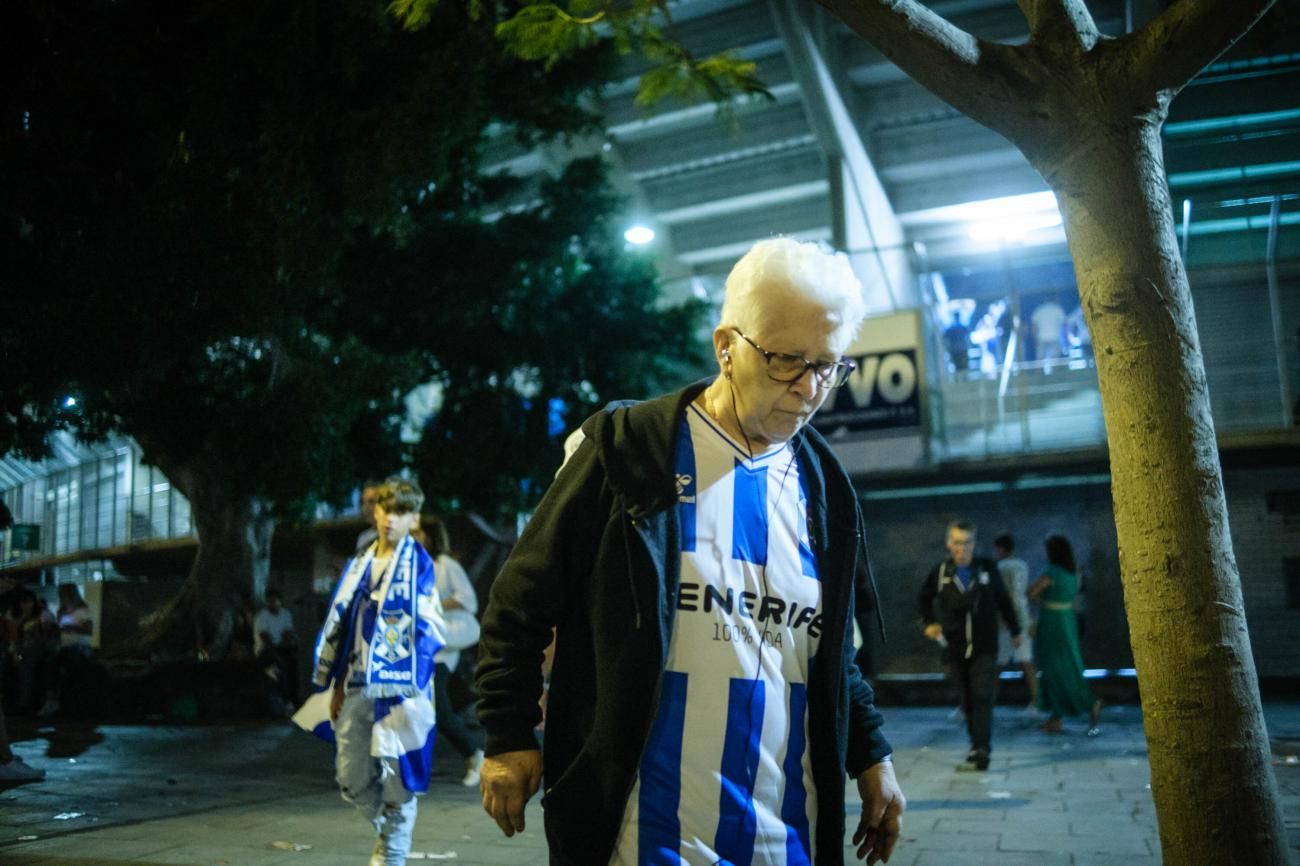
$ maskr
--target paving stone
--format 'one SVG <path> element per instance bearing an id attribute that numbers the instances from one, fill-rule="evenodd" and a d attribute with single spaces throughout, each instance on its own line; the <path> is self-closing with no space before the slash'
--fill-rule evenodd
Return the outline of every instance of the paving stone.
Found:
<path id="1" fill-rule="evenodd" d="M 958 817 L 943 818 L 935 822 L 933 828 L 934 833 L 982 835 L 998 835 L 1008 827 L 1008 822 L 1004 815 L 992 815 L 984 816 L 980 819 L 965 819 Z M 928 839 L 927 834 L 921 834 L 918 830 L 918 835 Z"/>
<path id="2" fill-rule="evenodd" d="M 340 799 L 332 779 L 332 755 L 327 746 L 280 724 L 194 727 L 105 727 L 73 756 L 48 757 L 44 741 L 21 741 L 15 748 L 25 760 L 50 772 L 46 782 L 0 789 L 0 862 L 8 866 L 189 866 L 352 866 L 365 860 L 373 843 L 364 820 Z M 1159 849 L 1140 714 L 1135 707 L 1108 708 L 1106 736 L 1091 741 L 1075 735 L 1053 739 L 1000 710 L 995 718 L 993 767 L 986 773 L 959 773 L 954 769 L 965 755 L 965 731 L 944 721 L 948 708 L 888 708 L 889 737 L 895 746 L 895 767 L 909 800 L 902 840 L 890 866 L 1110 866 L 1159 863 Z M 530 830 L 507 840 L 480 808 L 478 791 L 462 788 L 454 771 L 436 776 L 421 806 L 414 851 L 457 854 L 457 866 L 531 866 L 547 862 L 540 806 L 529 804 Z M 1275 766 L 1290 836 L 1300 837 L 1300 768 Z M 1266 713 L 1300 730 L 1300 706 L 1266 705 Z M 846 785 L 850 830 L 860 811 L 853 782 Z M 313 845 L 310 851 L 296 852 L 272 848 L 274 841 Z M 87 814 L 71 821 L 53 821 L 53 815 L 74 810 Z M 40 835 L 36 841 L 17 843 L 23 834 Z"/>
<path id="3" fill-rule="evenodd" d="M 991 852 L 999 850 L 998 842 L 1001 836 L 1000 831 L 989 834 L 944 832 L 930 832 L 922 836 L 912 837 L 905 832 L 901 843 L 910 848 L 914 847 L 927 851 L 974 852 Z"/>
<path id="4" fill-rule="evenodd" d="M 1102 853 L 1087 853 L 1074 855 L 1074 866 L 1155 866 L 1161 861 L 1158 855 L 1148 855 L 1144 856 L 1133 853 L 1120 854 Z"/>
<path id="5" fill-rule="evenodd" d="M 1120 815 L 1077 814 L 1069 816 L 1069 832 L 1073 835 L 1082 836 L 1127 835 L 1136 838 L 1143 838 L 1149 835 L 1145 827 Z"/>
<path id="6" fill-rule="evenodd" d="M 1072 866 L 1072 856 L 1067 853 L 1051 853 L 1039 851 L 1029 852 L 1013 852 L 1001 851 L 989 852 L 971 851 L 960 859 L 960 866 Z M 912 861 L 912 866 L 954 866 L 955 862 L 951 852 L 924 850 Z M 889 866 L 893 866 L 892 858 Z"/>
<path id="7" fill-rule="evenodd" d="M 1079 836 L 1074 834 L 1048 831 L 1043 828 L 1027 828 L 1020 830 L 1012 830 L 1000 835 L 999 850 L 1008 851 L 1028 851 L 1127 854 L 1149 855 L 1151 851 L 1144 837 L 1139 834 L 1115 834 Z"/>

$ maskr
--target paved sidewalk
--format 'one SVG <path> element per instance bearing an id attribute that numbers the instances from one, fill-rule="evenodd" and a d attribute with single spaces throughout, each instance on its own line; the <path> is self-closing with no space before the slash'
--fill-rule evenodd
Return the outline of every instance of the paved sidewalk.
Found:
<path id="1" fill-rule="evenodd" d="M 46 781 L 0 789 L 0 862 L 8 866 L 133 866 L 141 864 L 228 866 L 361 866 L 374 843 L 365 823 L 339 799 L 331 778 L 329 747 L 283 724 L 201 727 L 105 727 L 93 730 L 45 729 L 14 747 L 30 764 L 48 769 Z M 886 708 L 888 730 L 896 748 L 896 764 L 909 801 L 904 838 L 891 862 L 908 866 L 1094 866 L 1160 863 L 1140 711 L 1134 706 L 1107 707 L 1100 738 L 1087 739 L 1078 721 L 1063 735 L 1046 735 L 1012 707 L 997 708 L 992 769 L 986 774 L 954 772 L 966 748 L 962 729 L 947 719 L 948 708 Z M 422 802 L 411 863 L 449 863 L 458 866 L 528 866 L 546 863 L 539 807 L 530 804 L 528 831 L 507 841 L 481 811 L 476 791 L 459 787 L 460 763 L 452 760 Z M 1270 704 L 1266 711 L 1279 756 L 1275 764 L 1293 849 L 1300 843 L 1300 762 L 1286 762 L 1300 743 L 1300 705 Z M 857 794 L 850 793 L 851 826 L 856 825 Z"/>

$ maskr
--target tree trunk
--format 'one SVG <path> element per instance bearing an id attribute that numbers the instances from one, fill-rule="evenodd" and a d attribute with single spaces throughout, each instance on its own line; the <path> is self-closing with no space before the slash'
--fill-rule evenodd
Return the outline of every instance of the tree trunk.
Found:
<path id="1" fill-rule="evenodd" d="M 271 542 L 275 524 L 264 503 L 250 498 L 230 495 L 228 490 L 208 490 L 200 494 L 200 499 L 191 501 L 199 542 L 198 551 L 182 595 L 200 653 L 217 657 L 227 652 L 239 618 L 259 603 L 265 592 L 269 570 Z"/>
<path id="2" fill-rule="evenodd" d="M 1131 118 L 1123 129 L 1112 122 L 1080 125 L 1073 145 L 1061 160 L 1035 159 L 1035 165 L 1058 195 L 1096 358 L 1110 453 L 1113 498 L 1124 592 L 1141 695 L 1164 862 L 1172 864 L 1287 864 L 1286 836 L 1273 772 L 1231 539 L 1209 397 L 1188 283 L 1177 246 L 1163 164 L 1158 118 Z"/>
<path id="3" fill-rule="evenodd" d="M 149 648 L 165 647 L 205 658 L 223 656 L 228 650 L 240 619 L 263 598 L 266 587 L 275 522 L 267 503 L 238 491 L 222 469 L 222 461 L 199 458 L 179 465 L 162 460 L 157 464 L 189 501 L 198 539 L 198 549 L 189 574 L 180 594 L 143 638 Z"/>
<path id="4" fill-rule="evenodd" d="M 1014 142 L 1058 194 L 1097 364 L 1111 459 L 1112 489 L 1125 598 L 1141 690 L 1164 861 L 1172 864 L 1287 863 L 1286 840 L 1232 548 L 1209 398 L 1187 280 L 1177 249 L 1159 134 L 1170 101 L 1189 80 L 1251 27 L 1274 0 L 1183 0 L 1134 33 L 1120 39 L 1103 38 L 1082 0 L 1017 0 L 1030 26 L 1030 41 L 1016 46 L 979 40 L 915 0 L 818 0 L 932 93 Z"/>

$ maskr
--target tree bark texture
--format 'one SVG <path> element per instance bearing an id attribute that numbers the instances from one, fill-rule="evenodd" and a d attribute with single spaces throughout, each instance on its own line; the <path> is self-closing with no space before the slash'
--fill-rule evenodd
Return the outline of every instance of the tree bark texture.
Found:
<path id="1" fill-rule="evenodd" d="M 1272 0 L 1181 0 L 1134 34 L 1118 39 L 1099 36 L 1082 0 L 1019 0 L 1032 36 L 1025 45 L 996 45 L 972 37 L 912 0 L 817 0 L 924 86 L 972 118 L 1009 138 L 1057 193 L 1096 359 L 1110 454 L 1112 489 L 1126 607 L 1141 692 L 1164 862 L 1181 866 L 1227 863 L 1286 864 L 1288 850 L 1231 541 L 1210 403 L 1188 284 L 1176 241 L 1159 134 L 1170 102 L 1187 80 L 1227 48 L 1272 5 Z"/>
<path id="2" fill-rule="evenodd" d="M 1230 533 L 1208 391 L 1187 279 L 1177 246 L 1157 123 L 1136 123 L 1129 129 L 1098 125 L 1079 129 L 1090 144 L 1061 164 L 1043 168 L 1061 203 L 1085 315 L 1093 340 L 1110 451 L 1113 500 L 1126 607 L 1139 682 L 1164 862 L 1193 865 L 1222 863 L 1287 864 L 1286 839 Z"/>
<path id="3" fill-rule="evenodd" d="M 260 601 L 266 587 L 275 522 L 266 503 L 235 489 L 223 471 L 221 461 L 198 458 L 182 463 L 161 460 L 158 465 L 189 502 L 198 540 L 197 552 L 186 581 L 177 599 L 153 633 L 146 636 L 146 642 L 198 653 L 202 657 L 219 657 L 227 651 L 241 616 Z"/>

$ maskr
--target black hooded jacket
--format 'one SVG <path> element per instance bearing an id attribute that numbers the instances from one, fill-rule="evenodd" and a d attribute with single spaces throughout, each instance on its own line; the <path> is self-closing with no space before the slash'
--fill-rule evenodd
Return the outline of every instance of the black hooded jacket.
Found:
<path id="1" fill-rule="evenodd" d="M 950 557 L 934 567 L 927 576 L 917 597 L 922 625 L 937 623 L 941 625 L 950 654 L 957 658 L 968 658 L 976 655 L 997 653 L 999 644 L 999 614 L 1004 619 L 1011 634 L 1016 637 L 1022 632 L 1014 606 L 995 564 L 986 558 L 976 557 L 971 562 L 971 587 L 964 592 L 955 579 L 956 565 Z"/>
<path id="2" fill-rule="evenodd" d="M 482 623 L 477 676 L 487 755 L 536 747 L 533 730 L 540 720 L 541 658 L 555 628 L 556 646 L 548 696 L 544 754 L 543 809 L 552 864 L 603 866 L 609 861 L 655 713 L 677 603 L 680 534 L 673 462 L 679 417 L 708 383 L 702 382 L 661 398 L 600 411 L 583 424 L 585 440 L 556 477 L 493 586 Z M 806 428 L 793 441 L 809 491 L 810 536 L 822 574 L 824 627 L 817 657 L 838 662 L 813 665 L 808 686 L 811 765 L 818 794 L 816 862 L 833 866 L 843 862 L 845 772 L 855 777 L 891 753 L 870 688 L 852 661 L 853 577 L 866 558 L 861 515 L 850 481 L 820 435 Z"/>

